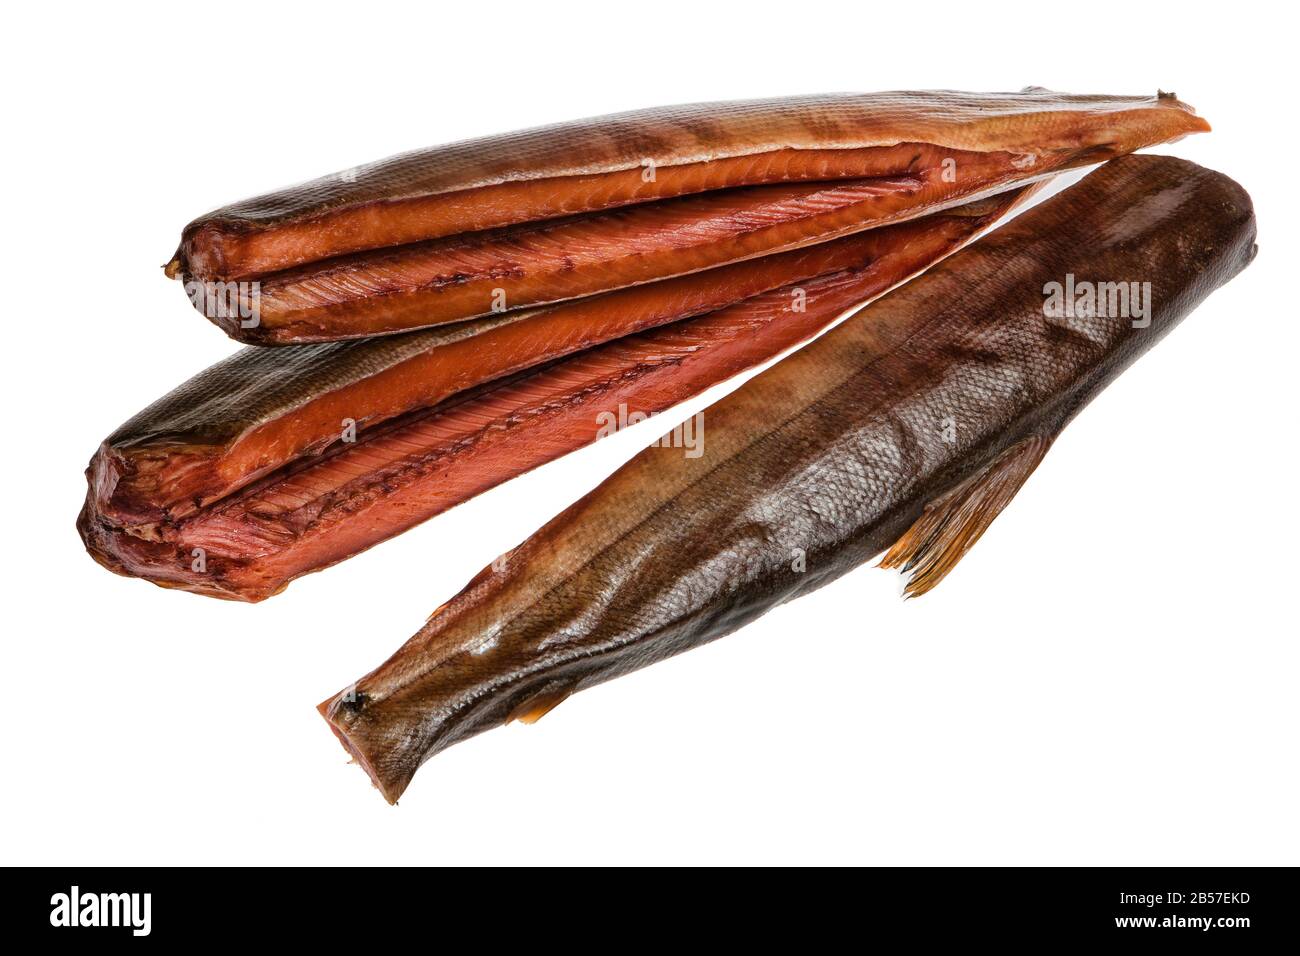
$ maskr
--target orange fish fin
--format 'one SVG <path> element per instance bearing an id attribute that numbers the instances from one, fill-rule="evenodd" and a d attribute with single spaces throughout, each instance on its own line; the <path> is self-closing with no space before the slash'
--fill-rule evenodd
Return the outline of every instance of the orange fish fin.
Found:
<path id="1" fill-rule="evenodd" d="M 904 591 L 908 598 L 926 593 L 938 584 L 971 548 L 1016 494 L 1044 457 L 1052 440 L 1042 436 L 1031 436 L 1006 449 L 983 470 L 927 505 L 922 514 L 881 559 L 879 567 L 900 569 L 907 579 Z"/>
<path id="2" fill-rule="evenodd" d="M 575 689 L 571 684 L 544 691 L 529 698 L 514 709 L 507 718 L 507 723 L 518 720 L 526 724 L 531 724 L 535 723 L 570 696 Z"/>

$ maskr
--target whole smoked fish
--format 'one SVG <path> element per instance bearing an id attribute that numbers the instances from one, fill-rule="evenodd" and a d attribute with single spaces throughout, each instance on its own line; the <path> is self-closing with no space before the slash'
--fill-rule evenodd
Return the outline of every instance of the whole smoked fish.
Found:
<path id="1" fill-rule="evenodd" d="M 515 718 L 531 721 L 579 690 L 729 633 L 785 601 L 802 596 L 889 548 L 883 564 L 905 570 L 909 595 L 924 593 L 946 575 L 1026 480 L 1063 426 L 1100 390 L 1215 289 L 1247 266 L 1255 253 L 1255 222 L 1248 194 L 1227 177 L 1175 158 L 1133 155 L 1111 163 L 872 305 L 703 412 L 708 437 L 703 457 L 689 459 L 673 448 L 649 448 L 475 579 L 382 666 L 319 706 L 335 733 L 389 802 L 398 799 L 423 761 L 451 744 Z"/>
<path id="2" fill-rule="evenodd" d="M 391 333 L 607 291 L 808 245 L 959 204 L 1048 174 L 1208 129 L 1208 125 L 1172 95 L 1149 97 L 1076 96 L 1032 88 L 1017 94 L 921 93 L 852 94 L 670 107 L 592 119 L 414 152 L 219 209 L 189 224 L 166 273 L 185 279 L 195 305 L 234 338 L 259 345 L 314 342 Z"/>
<path id="3" fill-rule="evenodd" d="M 195 378 L 129 422 L 106 441 L 88 467 L 88 496 L 77 525 L 92 556 L 112 570 L 209 595 L 256 601 L 278 592 L 294 577 L 346 558 L 516 475 L 597 440 L 603 415 L 623 406 L 646 415 L 659 411 L 813 336 L 842 313 L 917 273 L 988 227 L 1035 188 L 1027 187 L 920 219 L 802 250 L 559 307 L 517 322 L 499 318 L 450 342 L 439 329 L 371 342 L 299 347 L 288 353 L 301 358 L 284 378 L 273 359 L 285 351 L 248 349 Z M 338 441 L 340 416 L 366 424 L 352 443 Z M 662 326 L 676 317 L 708 310 L 703 316 Z"/>

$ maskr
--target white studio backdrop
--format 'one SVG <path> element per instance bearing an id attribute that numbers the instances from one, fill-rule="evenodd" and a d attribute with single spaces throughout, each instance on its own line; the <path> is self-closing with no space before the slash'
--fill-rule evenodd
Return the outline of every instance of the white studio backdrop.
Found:
<path id="1" fill-rule="evenodd" d="M 531 863 L 1256 864 L 1297 862 L 1297 651 L 1294 601 L 1296 316 L 1289 283 L 1295 268 L 1291 28 L 1278 5 L 1239 5 L 1227 19 L 1207 5 L 1008 5 L 995 15 L 968 5 L 927 4 L 905 19 L 859 4 L 255 4 L 228 2 L 133 8 L 42 6 L 8 10 L 6 205 L 7 334 L 3 677 L 8 706 L 0 855 L 4 863 Z M 938 88 L 1010 91 L 1027 85 L 1123 95 L 1173 90 L 1210 120 L 1215 131 L 1161 149 L 1233 176 L 1255 197 L 1260 257 L 1106 391 L 1066 431 L 1018 497 L 950 577 L 924 599 L 901 602 L 898 576 L 867 567 L 721 641 L 576 696 L 535 726 L 512 725 L 446 751 L 422 770 L 397 809 L 387 806 L 334 740 L 314 705 L 382 661 L 470 577 L 676 422 L 733 388 L 739 380 L 506 485 L 255 607 L 214 601 L 107 574 L 85 555 L 73 527 L 90 454 L 119 422 L 237 346 L 196 315 L 160 270 L 190 218 L 235 199 L 419 146 L 647 105 L 828 91 Z"/>

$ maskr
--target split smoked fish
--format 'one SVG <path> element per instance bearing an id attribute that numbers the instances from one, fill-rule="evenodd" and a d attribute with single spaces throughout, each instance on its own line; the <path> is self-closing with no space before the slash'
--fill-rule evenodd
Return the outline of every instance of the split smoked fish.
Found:
<path id="1" fill-rule="evenodd" d="M 234 338 L 256 344 L 304 343 L 387 334 L 607 291 L 808 245 L 945 208 L 1050 174 L 1209 128 L 1172 94 L 1153 97 L 1074 96 L 1031 88 L 1018 94 L 916 93 L 854 94 L 670 107 L 592 119 L 414 152 L 217 210 L 187 225 L 167 273 L 185 279 L 195 305 Z"/>
<path id="2" fill-rule="evenodd" d="M 88 495 L 78 526 L 91 555 L 111 570 L 214 596 L 257 601 L 276 593 L 294 577 L 333 564 L 516 475 L 597 439 L 603 415 L 626 407 L 643 414 L 661 411 L 816 334 L 841 314 L 912 276 L 988 227 L 1032 190 L 1031 186 L 920 219 L 800 250 L 532 313 L 378 340 L 276 350 L 249 348 L 201 374 L 128 422 L 103 444 L 88 468 Z M 340 421 L 358 426 L 354 442 L 340 441 Z"/>

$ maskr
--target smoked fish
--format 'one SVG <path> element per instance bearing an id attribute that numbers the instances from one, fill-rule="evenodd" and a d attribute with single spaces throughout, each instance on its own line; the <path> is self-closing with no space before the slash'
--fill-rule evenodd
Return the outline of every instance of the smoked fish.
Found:
<path id="1" fill-rule="evenodd" d="M 1014 94 L 974 94 L 945 91 L 817 96 L 648 109 L 416 151 L 223 208 L 189 223 L 166 273 L 184 279 L 193 304 L 232 337 L 252 344 L 283 345 L 389 334 L 599 293 L 810 245 L 964 203 L 1061 170 L 1102 160 L 1210 128 L 1172 94 L 1143 97 L 1075 96 L 1033 88 Z"/>
<path id="2" fill-rule="evenodd" d="M 121 426 L 105 440 L 90 467 L 98 514 L 147 538 L 153 524 L 182 519 L 295 459 L 319 453 L 351 429 L 361 430 L 415 410 L 431 407 L 451 395 L 626 335 L 730 306 L 752 296 L 826 273 L 859 268 L 888 254 L 903 267 L 905 255 L 919 268 L 987 225 L 1026 194 L 1020 189 L 931 218 L 922 230 L 872 231 L 797 250 L 592 297 L 389 337 L 288 347 L 276 350 L 248 347 L 190 379 Z"/>
<path id="3" fill-rule="evenodd" d="M 1167 156 L 1127 156 L 1110 163 L 876 302 L 704 411 L 705 453 L 693 459 L 670 447 L 650 447 L 475 578 L 385 663 L 319 706 L 334 732 L 389 802 L 398 800 L 421 763 L 447 746 L 515 718 L 530 722 L 576 691 L 725 635 L 780 604 L 810 592 L 886 550 L 884 565 L 904 570 L 908 595 L 925 593 L 947 574 L 1019 489 L 1062 429 L 1096 394 L 1254 256 L 1256 231 L 1251 201 L 1243 188 L 1221 174 Z"/>
<path id="4" fill-rule="evenodd" d="M 655 413 L 813 336 L 844 312 L 906 280 L 987 228 L 1036 189 L 1032 185 L 919 219 L 801 250 L 536 311 L 523 319 L 506 316 L 384 339 L 269 350 L 250 347 L 199 375 L 125 424 L 104 442 L 87 469 L 88 497 L 77 525 L 92 556 L 114 571 L 214 596 L 256 601 L 278 592 L 294 577 L 344 559 L 516 475 L 597 440 L 606 415 Z M 342 421 L 357 426 L 353 441 L 342 438 Z"/>

